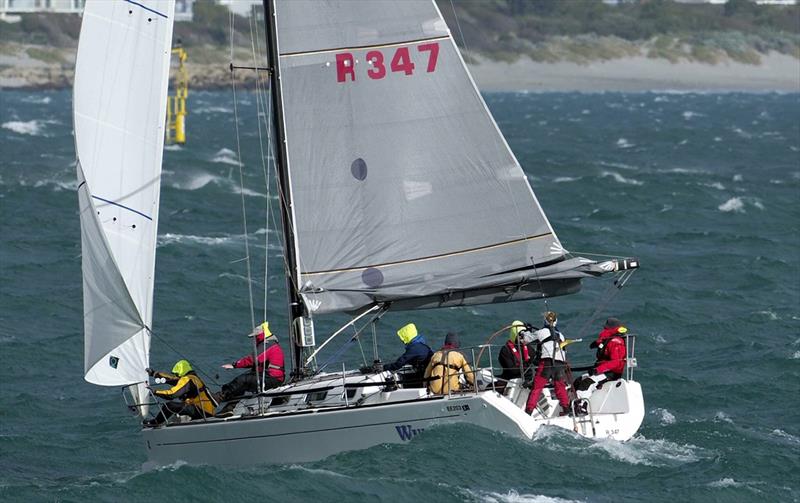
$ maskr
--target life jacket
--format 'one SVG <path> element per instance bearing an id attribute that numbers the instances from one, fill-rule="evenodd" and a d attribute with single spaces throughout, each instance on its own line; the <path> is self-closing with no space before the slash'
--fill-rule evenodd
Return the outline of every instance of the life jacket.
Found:
<path id="1" fill-rule="evenodd" d="M 621 333 L 615 328 L 604 329 L 598 336 L 595 369 L 599 373 L 603 373 L 610 372 L 616 375 L 615 379 L 622 375 L 625 365 L 625 359 L 627 355 L 626 341 Z"/>
<path id="2" fill-rule="evenodd" d="M 625 346 L 625 341 L 621 335 L 618 332 L 619 327 L 614 327 L 609 329 L 605 329 L 598 335 L 598 348 L 596 352 L 596 361 L 607 361 L 612 359 L 609 353 L 609 346 L 614 339 L 614 343 L 619 343 Z"/>
<path id="3" fill-rule="evenodd" d="M 168 390 L 161 390 L 155 391 L 155 395 L 164 398 L 171 399 L 175 398 L 183 400 L 185 404 L 194 406 L 212 416 L 218 404 L 211 394 L 209 393 L 205 384 L 194 372 L 190 372 L 179 378 L 173 387 Z M 179 396 L 174 395 L 187 385 L 191 385 L 185 395 Z"/>
<path id="4" fill-rule="evenodd" d="M 524 344 L 521 344 L 521 354 L 517 347 L 517 345 L 514 341 L 508 340 L 505 345 L 510 349 L 514 357 L 516 367 L 519 367 L 528 364 L 530 360 L 530 356 L 528 346 Z"/>
<path id="5" fill-rule="evenodd" d="M 460 389 L 459 380 L 460 373 L 463 372 L 466 379 L 470 384 L 474 383 L 474 375 L 468 363 L 463 355 L 455 347 L 445 345 L 444 347 L 432 355 L 430 362 L 425 371 L 425 378 L 433 378 L 428 384 L 428 389 L 435 394 L 446 394 L 451 391 L 456 391 Z"/>
<path id="6" fill-rule="evenodd" d="M 211 394 L 209 392 L 204 382 L 195 374 L 188 374 L 183 377 L 191 380 L 198 392 L 196 396 L 185 400 L 186 404 L 193 405 L 211 415 L 213 415 L 218 404 Z"/>

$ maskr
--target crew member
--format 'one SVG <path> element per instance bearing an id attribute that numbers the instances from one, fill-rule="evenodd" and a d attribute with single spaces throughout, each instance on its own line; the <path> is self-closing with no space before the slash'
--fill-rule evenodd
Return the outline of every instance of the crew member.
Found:
<path id="1" fill-rule="evenodd" d="M 428 383 L 428 390 L 434 394 L 444 395 L 460 389 L 460 377 L 463 373 L 466 380 L 470 385 L 474 385 L 474 375 L 464 356 L 458 349 L 460 345 L 458 335 L 454 333 L 447 333 L 443 347 L 433 354 L 424 374 L 425 379 Z"/>
<path id="2" fill-rule="evenodd" d="M 160 410 L 153 419 L 144 422 L 145 426 L 156 426 L 165 422 L 169 418 L 175 414 L 187 415 L 193 419 L 200 419 L 213 416 L 217 403 L 207 389 L 205 384 L 200 377 L 196 375 L 190 364 L 187 360 L 180 360 L 174 366 L 171 373 L 158 372 L 151 369 L 146 369 L 149 376 L 165 379 L 166 383 L 173 386 L 167 390 L 156 390 L 152 392 L 157 397 L 171 400 L 162 405 Z"/>
<path id="3" fill-rule="evenodd" d="M 544 317 L 544 327 L 534 333 L 534 341 L 539 341 L 541 356 L 533 383 L 533 387 L 527 402 L 525 412 L 531 414 L 536 407 L 542 391 L 547 384 L 552 380 L 555 393 L 561 406 L 563 415 L 569 412 L 569 399 L 567 394 L 565 381 L 566 373 L 566 356 L 563 348 L 564 336 L 557 328 L 557 313 L 548 310 Z"/>
<path id="4" fill-rule="evenodd" d="M 404 375 L 406 381 L 414 387 L 422 387 L 422 378 L 425 370 L 432 356 L 433 352 L 426 342 L 423 336 L 418 334 L 415 324 L 409 323 L 398 330 L 397 335 L 405 345 L 405 351 L 395 362 L 384 365 L 383 369 L 394 372 L 406 365 L 410 365 L 413 369 L 413 373 Z"/>
<path id="5" fill-rule="evenodd" d="M 513 321 L 509 331 L 509 337 L 505 344 L 500 350 L 498 358 L 502 372 L 499 378 L 506 381 L 512 379 L 521 377 L 523 372 L 531 364 L 531 356 L 527 345 L 524 340 L 524 336 L 528 331 L 526 324 L 520 321 Z"/>
<path id="6" fill-rule="evenodd" d="M 580 399 L 588 399 L 596 388 L 602 387 L 603 382 L 620 379 L 623 373 L 627 356 L 625 336 L 627 328 L 622 325 L 619 319 L 611 317 L 607 319 L 602 330 L 599 334 L 597 339 L 590 344 L 590 348 L 597 350 L 595 366 L 575 382 L 576 395 Z M 586 403 L 581 401 L 581 408 L 585 409 Z"/>
<path id="7" fill-rule="evenodd" d="M 222 386 L 220 394 L 220 401 L 227 401 L 240 397 L 246 393 L 258 393 L 258 382 L 263 379 L 263 389 L 275 388 L 283 384 L 285 378 L 284 355 L 276 336 L 270 332 L 269 323 L 265 322 L 254 329 L 253 333 L 248 336 L 256 336 L 256 343 L 257 365 L 252 354 L 243 357 L 232 363 L 221 365 L 225 369 L 245 368 L 250 370 L 238 376 L 228 383 Z"/>

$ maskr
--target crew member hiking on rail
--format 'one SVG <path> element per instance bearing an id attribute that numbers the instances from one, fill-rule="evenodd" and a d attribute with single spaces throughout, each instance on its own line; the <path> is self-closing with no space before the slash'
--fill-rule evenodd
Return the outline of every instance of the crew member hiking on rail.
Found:
<path id="1" fill-rule="evenodd" d="M 417 328 L 414 323 L 409 323 L 398 330 L 397 335 L 405 345 L 405 351 L 395 362 L 387 364 L 382 369 L 394 372 L 406 365 L 411 365 L 413 369 L 413 374 L 406 374 L 404 380 L 410 384 L 406 387 L 423 387 L 422 378 L 425 370 L 433 354 L 433 352 L 426 342 L 423 336 L 418 334 Z"/>
<path id="2" fill-rule="evenodd" d="M 434 353 L 425 371 L 424 377 L 428 384 L 429 391 L 434 394 L 444 395 L 460 389 L 460 377 L 462 373 L 469 384 L 474 386 L 474 374 L 462 353 L 458 349 L 460 345 L 458 335 L 454 333 L 448 333 L 441 349 Z"/>
<path id="3" fill-rule="evenodd" d="M 562 409 L 561 415 L 568 413 L 570 405 L 565 383 L 566 371 L 566 356 L 562 344 L 565 340 L 564 336 L 557 330 L 557 313 L 548 310 L 544 317 L 544 327 L 534 333 L 534 341 L 539 341 L 541 357 L 533 383 L 533 387 L 527 402 L 525 412 L 531 415 L 536 407 L 542 391 L 548 382 L 552 381 L 554 390 Z"/>
<path id="4" fill-rule="evenodd" d="M 173 387 L 167 390 L 154 390 L 153 394 L 157 397 L 171 400 L 162 405 L 160 410 L 153 419 L 144 422 L 144 426 L 156 426 L 165 422 L 175 414 L 185 415 L 195 419 L 202 419 L 206 417 L 212 417 L 217 404 L 207 389 L 205 384 L 200 377 L 196 375 L 190 364 L 187 360 L 180 360 L 174 366 L 171 373 L 157 372 L 150 368 L 146 369 L 149 376 L 163 379 Z"/>
<path id="5" fill-rule="evenodd" d="M 285 378 L 284 355 L 276 336 L 270 332 L 269 323 L 265 322 L 256 327 L 249 337 L 256 336 L 256 343 L 257 365 L 254 361 L 253 354 L 247 355 L 232 363 L 222 365 L 222 368 L 231 369 L 238 369 L 245 368 L 250 370 L 238 376 L 228 383 L 222 386 L 219 396 L 220 401 L 227 401 L 241 397 L 246 393 L 258 393 L 258 381 L 263 379 L 263 390 L 277 387 L 283 384 Z"/>
<path id="6" fill-rule="evenodd" d="M 596 361 L 593 368 L 574 382 L 577 399 L 588 399 L 595 390 L 601 387 L 604 382 L 622 378 L 627 355 L 625 336 L 627 328 L 622 325 L 619 319 L 611 317 L 607 319 L 602 330 L 599 334 L 597 339 L 590 344 L 590 348 L 596 349 Z M 582 412 L 586 412 L 586 403 L 582 401 L 578 403 Z"/>

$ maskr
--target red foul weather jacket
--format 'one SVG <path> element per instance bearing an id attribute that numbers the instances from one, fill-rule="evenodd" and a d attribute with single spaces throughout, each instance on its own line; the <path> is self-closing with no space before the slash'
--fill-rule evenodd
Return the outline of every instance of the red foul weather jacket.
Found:
<path id="1" fill-rule="evenodd" d="M 257 341 L 259 352 L 258 357 L 258 365 L 257 370 L 259 374 L 263 371 L 263 367 L 266 362 L 267 366 L 267 375 L 283 381 L 285 377 L 284 362 L 284 355 L 280 345 L 276 342 L 267 341 L 266 346 L 264 344 L 264 339 L 263 334 L 259 334 Z M 251 354 L 240 359 L 233 363 L 234 368 L 253 368 L 253 355 Z"/>
<path id="2" fill-rule="evenodd" d="M 598 346 L 596 367 L 595 368 L 597 374 L 601 374 L 609 371 L 618 374 L 622 374 L 624 370 L 627 353 L 625 340 L 618 334 L 618 327 L 613 327 L 601 331 L 596 342 Z"/>

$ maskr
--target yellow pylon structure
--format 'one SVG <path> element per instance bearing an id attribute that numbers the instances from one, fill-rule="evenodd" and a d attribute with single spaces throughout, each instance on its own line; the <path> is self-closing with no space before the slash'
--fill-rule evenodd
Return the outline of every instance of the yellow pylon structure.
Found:
<path id="1" fill-rule="evenodd" d="M 185 67 L 184 63 L 188 57 L 186 51 L 179 45 L 172 49 L 172 54 L 177 55 L 179 64 L 176 78 L 175 95 L 168 96 L 166 126 L 166 142 L 171 143 L 184 144 L 186 141 L 185 121 L 186 113 L 186 100 L 188 96 L 188 73 Z"/>

